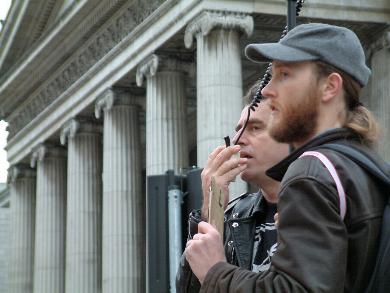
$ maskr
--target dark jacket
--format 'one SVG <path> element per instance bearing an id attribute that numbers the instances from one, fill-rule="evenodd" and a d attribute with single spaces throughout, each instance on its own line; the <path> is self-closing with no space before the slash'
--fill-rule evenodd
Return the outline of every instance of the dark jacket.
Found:
<path id="1" fill-rule="evenodd" d="M 224 293 L 235 292 L 334 292 L 363 292 L 368 283 L 375 263 L 383 209 L 385 204 L 385 199 L 382 182 L 368 173 L 363 168 L 341 154 L 327 149 L 321 149 L 321 145 L 331 142 L 349 144 L 377 161 L 377 164 L 384 164 L 372 151 L 360 144 L 357 137 L 348 130 L 339 128 L 328 131 L 318 136 L 300 148 L 291 153 L 288 157 L 266 172 L 274 179 L 282 179 L 278 205 L 279 220 L 278 233 L 278 248 L 272 259 L 270 270 L 261 274 L 256 274 L 228 264 L 220 262 L 213 266 L 207 274 L 200 292 Z M 334 182 L 328 171 L 317 158 L 310 156 L 299 158 L 302 153 L 314 149 L 320 151 L 334 164 L 346 193 L 347 201 L 347 210 L 344 222 L 340 216 L 338 193 Z"/>
<path id="2" fill-rule="evenodd" d="M 250 270 L 252 265 L 252 257 L 255 233 L 256 224 L 265 220 L 266 209 L 266 202 L 259 191 L 258 193 L 244 194 L 230 202 L 225 213 L 224 238 L 224 245 L 227 261 L 231 264 Z M 200 283 L 193 273 L 183 253 L 181 260 L 180 266 L 178 270 L 176 281 L 176 290 L 178 293 L 191 292 L 199 292 L 200 288 Z M 193 211 L 189 217 L 189 224 L 190 238 L 197 233 L 197 225 L 200 221 L 200 211 Z"/>

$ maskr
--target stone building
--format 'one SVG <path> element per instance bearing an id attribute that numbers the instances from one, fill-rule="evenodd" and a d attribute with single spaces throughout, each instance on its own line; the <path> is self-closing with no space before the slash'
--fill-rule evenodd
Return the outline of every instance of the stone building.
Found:
<path id="1" fill-rule="evenodd" d="M 14 0 L 0 36 L 0 118 L 9 123 L 8 145 L 10 208 L 9 268 L 8 291 L 44 293 L 79 292 L 86 293 L 147 292 L 147 281 L 145 223 L 145 176 L 164 173 L 169 168 L 178 173 L 190 165 L 203 166 L 210 151 L 223 142 L 222 137 L 232 134 L 243 104 L 241 97 L 248 87 L 261 76 L 265 68 L 247 61 L 243 55 L 243 47 L 250 42 L 277 41 L 285 25 L 287 5 L 285 0 L 40 0 L 32 1 Z M 390 161 L 390 2 L 386 0 L 364 1 L 311 0 L 306 2 L 298 22 L 325 22 L 350 27 L 357 33 L 364 45 L 373 74 L 362 101 L 376 113 L 384 129 L 379 151 Z M 245 185 L 238 181 L 234 191 L 245 190 Z"/>

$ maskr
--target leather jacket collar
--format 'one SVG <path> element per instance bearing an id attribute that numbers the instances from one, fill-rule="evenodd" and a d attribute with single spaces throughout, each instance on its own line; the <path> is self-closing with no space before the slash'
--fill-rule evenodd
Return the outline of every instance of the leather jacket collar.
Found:
<path id="1" fill-rule="evenodd" d="M 357 135 L 350 130 L 346 128 L 336 128 L 334 129 L 328 130 L 318 135 L 299 148 L 294 150 L 284 159 L 266 171 L 267 175 L 277 181 L 281 181 L 283 177 L 291 163 L 295 161 L 301 154 L 310 149 L 312 149 L 324 144 L 337 141 L 343 141 L 348 144 L 348 140 L 354 139 L 358 139 Z"/>

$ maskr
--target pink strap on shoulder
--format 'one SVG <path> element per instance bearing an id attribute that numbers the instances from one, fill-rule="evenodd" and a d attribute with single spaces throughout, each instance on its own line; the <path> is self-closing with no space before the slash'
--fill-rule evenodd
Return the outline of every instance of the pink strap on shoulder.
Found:
<path id="1" fill-rule="evenodd" d="M 346 199 L 345 192 L 338 175 L 336 170 L 334 166 L 331 162 L 326 156 L 319 152 L 313 151 L 308 151 L 303 153 L 300 157 L 300 158 L 306 156 L 314 156 L 318 158 L 324 165 L 327 169 L 335 182 L 339 197 L 340 215 L 343 221 L 346 213 Z"/>

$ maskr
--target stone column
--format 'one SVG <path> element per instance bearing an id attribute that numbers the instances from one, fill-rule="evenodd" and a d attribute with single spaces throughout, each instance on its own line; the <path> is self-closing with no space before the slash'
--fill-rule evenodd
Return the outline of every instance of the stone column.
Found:
<path id="1" fill-rule="evenodd" d="M 9 204 L 3 204 L 5 205 L 0 204 L 0 239 L 5 239 L 2 241 L 0 241 L 0 292 L 15 292 L 10 290 L 10 253 L 12 253 L 11 238 L 11 214 Z M 26 290 L 21 292 L 27 292 Z M 31 290 L 29 292 L 33 289 L 30 287 Z"/>
<path id="2" fill-rule="evenodd" d="M 33 289 L 34 243 L 35 227 L 35 206 L 36 176 L 35 171 L 28 166 L 23 164 L 19 164 L 11 167 L 8 174 L 8 182 L 10 187 L 11 207 L 11 228 L 9 270 L 9 293 L 31 293 Z"/>
<path id="3" fill-rule="evenodd" d="M 143 61 L 139 66 L 137 70 L 137 85 L 141 87 L 145 77 L 147 78 L 146 117 L 146 176 L 153 175 L 163 174 L 169 169 L 173 169 L 176 174 L 180 174 L 183 167 L 188 167 L 188 143 L 186 133 L 186 106 L 185 83 L 185 73 L 183 69 L 185 65 L 172 58 L 168 59 L 153 54 Z"/>
<path id="4" fill-rule="evenodd" d="M 90 122 L 79 119 L 72 119 L 63 127 L 60 138 L 63 145 L 68 141 L 67 209 L 66 242 L 66 278 L 65 291 L 69 293 L 92 293 L 101 292 L 101 218 L 102 214 L 101 210 L 102 186 L 101 180 L 102 170 L 102 147 L 101 126 Z"/>
<path id="5" fill-rule="evenodd" d="M 108 89 L 96 102 L 95 114 L 98 119 L 104 110 L 103 147 L 103 216 L 102 289 L 102 293 L 114 293 L 145 292 L 145 197 L 142 193 L 142 180 L 141 155 L 138 114 L 140 110 L 133 102 L 131 95 L 118 89 Z"/>
<path id="6" fill-rule="evenodd" d="M 232 135 L 242 110 L 242 104 L 243 88 L 242 81 L 241 50 L 239 42 L 241 34 L 251 35 L 253 28 L 253 20 L 251 16 L 245 14 L 222 12 L 213 12 L 205 11 L 191 23 L 186 28 L 184 41 L 187 48 L 191 47 L 195 36 L 197 41 L 197 156 L 198 166 L 202 166 L 206 163 L 208 155 L 215 147 L 224 143 L 223 136 Z M 240 178 L 230 188 L 231 194 L 236 195 L 246 190 L 246 186 Z"/>
<path id="7" fill-rule="evenodd" d="M 65 253 L 66 197 L 66 183 L 67 173 L 66 150 L 61 147 L 46 145 L 40 145 L 34 150 L 31 161 L 31 167 L 37 167 L 36 210 L 35 235 L 34 279 L 34 293 L 63 293 L 65 290 Z"/>
<path id="8" fill-rule="evenodd" d="M 370 84 L 370 89 L 369 100 L 364 102 L 368 104 L 368 106 L 376 115 L 381 127 L 381 136 L 378 147 L 378 150 L 385 160 L 390 161 L 390 127 L 389 129 L 390 121 L 390 85 L 389 81 L 390 71 L 390 31 L 386 31 L 376 42 L 372 44 L 370 49 L 372 74 Z"/>

